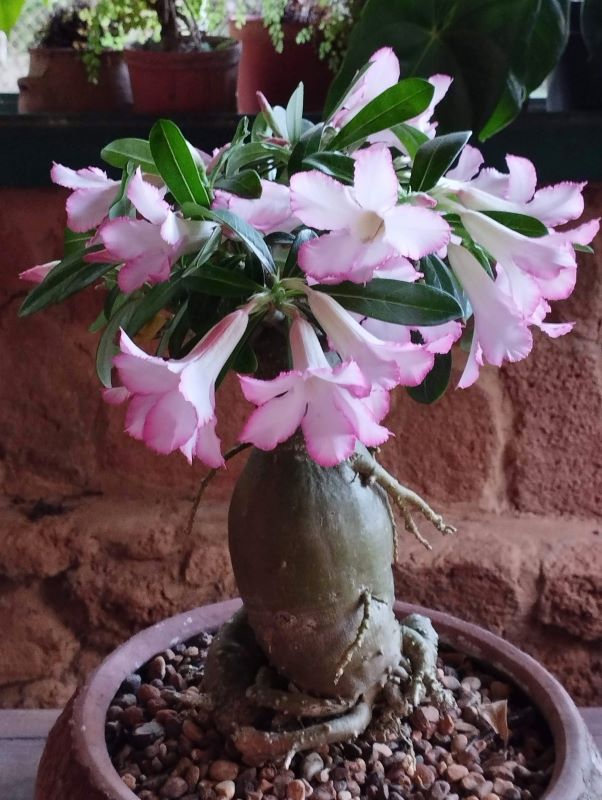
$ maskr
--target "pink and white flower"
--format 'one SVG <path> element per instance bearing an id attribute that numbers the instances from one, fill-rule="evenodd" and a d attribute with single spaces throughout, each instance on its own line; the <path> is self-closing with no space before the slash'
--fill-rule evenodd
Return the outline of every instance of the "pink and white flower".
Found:
<path id="1" fill-rule="evenodd" d="M 394 52 L 390 47 L 384 47 L 373 54 L 364 73 L 358 78 L 340 104 L 332 118 L 332 123 L 336 128 L 341 128 L 357 115 L 366 105 L 386 90 L 398 83 L 400 76 L 400 64 Z M 436 74 L 427 79 L 434 88 L 433 96 L 427 108 L 420 114 L 406 122 L 431 138 L 435 135 L 437 124 L 432 119 L 435 106 L 443 99 L 453 79 L 446 75 Z M 368 137 L 371 143 L 382 142 L 406 152 L 405 148 L 393 132 L 386 130 Z"/>
<path id="2" fill-rule="evenodd" d="M 356 157 L 353 188 L 346 186 L 331 177 L 314 170 L 295 174 L 291 179 L 291 206 L 296 216 L 306 225 L 331 232 L 303 244 L 299 252 L 299 264 L 306 274 L 323 283 L 335 283 L 345 280 L 361 283 L 370 280 L 375 270 L 383 267 L 389 259 L 400 256 L 416 259 L 440 249 L 449 239 L 449 226 L 439 214 L 428 208 L 408 202 L 398 204 L 399 187 L 390 152 L 384 145 L 375 145 L 358 153 Z"/>
<path id="3" fill-rule="evenodd" d="M 239 216 L 255 228 L 265 234 L 276 232 L 289 232 L 300 225 L 300 220 L 294 216 L 291 208 L 289 187 L 272 181 L 261 179 L 262 193 L 259 198 L 252 199 L 242 198 L 222 190 L 215 191 L 214 209 L 227 209 Z"/>
<path id="4" fill-rule="evenodd" d="M 121 217 L 105 222 L 98 230 L 97 239 L 105 248 L 101 251 L 87 256 L 88 261 L 124 263 L 118 274 L 118 285 L 124 293 L 130 293 L 147 283 L 159 283 L 168 279 L 173 265 L 182 255 L 197 250 L 216 227 L 215 223 L 186 220 L 175 214 L 169 205 L 163 198 L 165 191 L 144 180 L 139 168 L 128 184 L 127 196 L 143 219 Z"/>
<path id="5" fill-rule="evenodd" d="M 376 446 L 383 443 L 391 435 L 389 430 L 378 424 L 386 405 L 381 398 L 370 398 L 370 385 L 356 364 L 348 360 L 334 367 L 329 364 L 312 326 L 303 318 L 296 318 L 291 325 L 290 342 L 294 371 L 282 373 L 273 380 L 265 381 L 245 376 L 239 376 L 243 392 L 247 400 L 258 406 L 247 422 L 240 437 L 242 442 L 249 442 L 264 450 L 270 450 L 293 435 L 300 425 L 310 456 L 322 466 L 333 466 L 351 456 L 358 440 L 368 446 Z"/>
<path id="6" fill-rule="evenodd" d="M 53 268 L 60 263 L 57 259 L 40 265 L 37 265 L 19 273 L 19 279 L 32 283 L 37 284 L 41 283 Z"/>
<path id="7" fill-rule="evenodd" d="M 398 385 L 415 386 L 421 383 L 433 366 L 435 356 L 429 349 L 408 340 L 402 343 L 379 339 L 363 326 L 335 300 L 322 292 L 306 289 L 308 303 L 315 317 L 328 336 L 331 346 L 346 360 L 351 360 L 356 363 L 371 386 L 377 386 L 389 390 Z"/>
<path id="8" fill-rule="evenodd" d="M 179 449 L 191 463 L 196 457 L 212 468 L 223 466 L 224 462 L 216 433 L 215 394 L 215 381 L 246 330 L 249 312 L 247 308 L 237 310 L 225 317 L 206 334 L 187 356 L 179 360 L 167 360 L 144 353 L 122 330 L 120 344 L 121 352 L 112 360 L 123 386 L 105 391 L 105 400 L 112 404 L 129 401 L 126 419 L 126 432 L 159 453 L 167 454 Z"/>
<path id="9" fill-rule="evenodd" d="M 480 366 L 486 362 L 500 367 L 504 360 L 514 362 L 525 358 L 532 349 L 532 336 L 523 315 L 509 296 L 505 294 L 500 284 L 492 279 L 473 255 L 463 247 L 449 244 L 448 253 L 450 264 L 461 283 L 470 301 L 474 316 L 474 330 L 471 348 L 464 371 L 458 384 L 459 388 L 466 388 L 477 380 Z"/>
<path id="10" fill-rule="evenodd" d="M 51 171 L 51 177 L 54 183 L 74 190 L 67 200 L 66 204 L 68 227 L 75 232 L 85 232 L 99 225 L 107 216 L 110 208 L 117 196 L 120 188 L 120 181 L 109 179 L 105 172 L 95 167 L 89 167 L 77 171 L 59 164 L 55 163 Z"/>

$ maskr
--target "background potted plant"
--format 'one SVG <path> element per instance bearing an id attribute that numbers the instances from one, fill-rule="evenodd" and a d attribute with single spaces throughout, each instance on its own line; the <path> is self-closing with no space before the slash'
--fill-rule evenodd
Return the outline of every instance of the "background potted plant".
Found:
<path id="1" fill-rule="evenodd" d="M 19 78 L 19 112 L 27 113 L 61 111 L 66 112 L 105 111 L 124 109 L 131 105 L 131 94 L 128 73 L 118 46 L 112 49 L 108 44 L 100 50 L 94 47 L 90 39 L 90 25 L 93 12 L 88 3 L 77 3 L 69 7 L 57 6 L 37 35 L 34 46 L 30 50 L 30 64 L 28 77 Z"/>
<path id="2" fill-rule="evenodd" d="M 470 348 L 458 386 L 472 386 L 485 362 L 498 366 L 528 357 L 534 326 L 555 339 L 573 326 L 546 322 L 550 300 L 568 296 L 574 284 L 577 250 L 586 248 L 600 226 L 596 220 L 568 229 L 558 227 L 582 215 L 582 184 L 562 184 L 537 190 L 533 164 L 508 155 L 506 174 L 482 168 L 483 159 L 465 131 L 436 137 L 432 111 L 451 83 L 445 75 L 399 80 L 400 65 L 387 47 L 374 54 L 323 124 L 304 121 L 302 86 L 284 108 L 265 106 L 251 128 L 243 118 L 230 144 L 199 161 L 175 124 L 160 120 L 147 140 L 120 140 L 104 148 L 103 158 L 123 173 L 114 181 L 96 169 L 74 171 L 55 164 L 53 180 L 74 190 L 68 201 L 68 253 L 62 261 L 32 268 L 22 277 L 39 283 L 24 302 L 21 314 L 36 312 L 103 279 L 108 295 L 94 328 L 102 330 L 96 366 L 109 404 L 127 404 L 126 431 L 160 453 L 177 451 L 212 468 L 196 501 L 217 469 L 247 446 L 255 446 L 233 495 L 229 520 L 229 548 L 244 607 L 226 622 L 233 605 L 182 616 L 147 631 L 110 659 L 58 724 L 42 764 L 37 800 L 71 796 L 127 798 L 132 788 L 144 793 L 147 773 L 134 764 L 122 778 L 111 769 L 103 734 L 104 716 L 116 692 L 112 722 L 119 722 L 142 678 L 127 674 L 167 642 L 177 648 L 188 635 L 223 625 L 208 650 L 202 681 L 185 695 L 173 683 L 160 692 L 167 665 L 162 655 L 145 674 L 159 682 L 145 692 L 147 703 L 125 718 L 128 758 L 139 736 L 141 765 L 160 749 L 170 720 L 202 746 L 205 726 L 225 737 L 227 751 L 256 766 L 284 758 L 287 768 L 297 752 L 358 737 L 376 717 L 401 750 L 397 766 L 420 791 L 425 777 L 412 758 L 423 734 L 404 738 L 404 721 L 417 715 L 425 726 L 445 716 L 448 732 L 471 725 L 451 700 L 437 665 L 437 635 L 428 619 L 415 613 L 397 622 L 391 570 L 399 545 L 389 499 L 397 507 L 407 532 L 426 544 L 411 513 L 418 512 L 443 535 L 454 531 L 438 514 L 379 465 L 375 449 L 392 434 L 383 425 L 391 389 L 403 385 L 418 402 L 434 402 L 449 386 L 453 345 L 462 337 Z M 454 629 L 472 657 L 490 657 L 530 693 L 553 731 L 558 754 L 547 797 L 569 800 L 599 793 L 600 769 L 571 702 L 548 674 L 496 638 L 439 617 L 444 630 Z M 162 797 L 181 797 L 200 781 L 201 765 L 214 779 L 217 796 L 235 797 L 230 761 L 203 762 L 203 753 L 184 743 L 190 757 L 153 782 Z M 223 455 L 216 433 L 215 389 L 229 370 L 234 370 L 252 408 L 235 449 Z M 464 763 L 452 774 L 448 760 L 439 771 L 450 779 L 436 789 L 443 795 L 469 775 Z M 489 739 L 508 736 L 503 701 Z M 496 784 L 480 774 L 461 785 L 464 796 L 472 784 L 490 792 Z M 132 340 L 143 329 L 155 333 L 151 353 Z M 506 797 L 519 795 L 500 777 Z M 372 783 L 377 797 L 385 767 Z M 513 777 L 520 764 L 504 765 Z"/>

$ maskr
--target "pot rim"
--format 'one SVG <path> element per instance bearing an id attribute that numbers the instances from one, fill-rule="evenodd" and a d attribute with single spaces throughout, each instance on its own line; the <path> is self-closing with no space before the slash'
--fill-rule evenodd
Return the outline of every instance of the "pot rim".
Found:
<path id="1" fill-rule="evenodd" d="M 507 676 L 532 698 L 551 730 L 556 750 L 555 768 L 549 787 L 542 800 L 571 800 L 586 796 L 588 776 L 579 768 L 599 757 L 585 723 L 567 692 L 551 674 L 535 660 L 498 636 L 471 623 L 467 623 L 446 613 L 396 601 L 395 612 L 399 619 L 416 612 L 427 615 L 433 622 L 442 642 L 451 644 L 470 656 L 486 661 L 496 670 Z M 242 605 L 239 598 L 200 607 L 163 620 L 133 636 L 110 654 L 87 680 L 74 700 L 71 722 L 72 745 L 79 762 L 84 766 L 95 786 L 109 797 L 118 800 L 136 800 L 136 796 L 123 782 L 111 762 L 105 742 L 104 732 L 106 712 L 117 689 L 126 676 L 137 670 L 154 655 L 202 632 L 215 630 Z"/>

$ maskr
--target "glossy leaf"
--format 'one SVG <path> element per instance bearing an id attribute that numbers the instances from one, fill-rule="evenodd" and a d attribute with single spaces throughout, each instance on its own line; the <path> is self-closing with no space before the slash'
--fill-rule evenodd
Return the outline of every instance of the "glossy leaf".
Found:
<path id="1" fill-rule="evenodd" d="M 293 276 L 296 272 L 301 272 L 298 268 L 298 253 L 301 246 L 308 241 L 317 238 L 317 234 L 311 229 L 305 228 L 298 232 L 288 254 L 282 273 L 282 277 L 284 278 Z"/>
<path id="2" fill-rule="evenodd" d="M 595 252 L 593 248 L 591 246 L 578 243 L 574 243 L 573 246 L 574 250 L 580 252 L 588 254 L 592 254 Z"/>
<path id="3" fill-rule="evenodd" d="M 133 336 L 139 331 L 159 313 L 163 309 L 167 307 L 174 296 L 181 288 L 181 276 L 176 274 L 170 280 L 155 285 L 148 289 L 142 298 L 138 302 L 134 311 L 128 321 L 126 328 L 129 335 Z"/>
<path id="4" fill-rule="evenodd" d="M 452 359 L 451 353 L 444 354 L 436 354 L 433 367 L 422 382 L 422 383 L 415 387 L 408 387 L 407 392 L 412 399 L 422 404 L 431 404 L 438 400 L 445 392 L 448 386 L 451 375 Z"/>
<path id="5" fill-rule="evenodd" d="M 345 183 L 353 183 L 354 177 L 354 169 L 355 163 L 353 159 L 341 153 L 324 151 L 326 152 L 318 152 L 311 156 L 306 157 L 301 164 L 303 168 L 309 170 L 315 169 L 339 180 Z"/>
<path id="6" fill-rule="evenodd" d="M 286 123 L 288 139 L 294 146 L 299 140 L 302 133 L 304 93 L 303 83 L 300 83 L 293 93 L 286 107 Z"/>
<path id="7" fill-rule="evenodd" d="M 245 170 L 229 178 L 221 178 L 214 183 L 215 188 L 223 190 L 244 198 L 255 199 L 260 197 L 262 192 L 262 188 L 259 174 L 253 170 Z"/>
<path id="8" fill-rule="evenodd" d="M 317 125 L 313 125 L 304 132 L 299 140 L 294 147 L 291 153 L 288 164 L 288 170 L 290 175 L 302 170 L 302 163 L 305 158 L 312 155 L 320 150 L 322 135 L 325 125 L 321 123 Z"/>
<path id="9" fill-rule="evenodd" d="M 178 127 L 172 122 L 168 120 L 158 120 L 151 130 L 149 139 L 151 152 L 160 174 L 177 203 L 181 205 L 187 202 L 193 202 L 206 207 L 210 206 L 210 199 L 207 186 L 204 182 L 189 148 L 188 144 Z"/>
<path id="10" fill-rule="evenodd" d="M 24 317 L 42 310 L 47 307 L 62 301 L 93 283 L 114 267 L 114 264 L 96 263 L 89 263 L 84 261 L 82 251 L 77 251 L 67 256 L 48 273 L 42 282 L 33 288 L 27 296 L 19 310 L 19 316 Z M 98 251 L 101 247 L 96 247 L 83 252 Z"/>
<path id="11" fill-rule="evenodd" d="M 409 78 L 400 82 L 386 90 L 370 102 L 349 121 L 338 133 L 330 143 L 331 148 L 340 150 L 363 141 L 369 136 L 399 124 L 416 116 L 426 109 L 432 98 L 434 89 L 432 85 L 426 81 L 418 78 Z"/>
<path id="12" fill-rule="evenodd" d="M 331 296 L 347 309 L 366 316 L 397 324 L 417 326 L 441 324 L 461 317 L 463 311 L 454 297 L 442 291 L 426 285 L 386 279 L 374 279 L 364 286 L 349 282 L 328 286 L 318 286 L 314 288 Z"/>
<path id="13" fill-rule="evenodd" d="M 436 255 L 432 254 L 419 260 L 419 270 L 424 276 L 425 283 L 428 285 L 445 292 L 456 299 L 462 310 L 462 316 L 466 319 L 471 313 L 471 308 L 467 297 L 461 285 L 453 272 L 446 262 Z"/>
<path id="14" fill-rule="evenodd" d="M 411 172 L 410 185 L 414 191 L 427 191 L 432 188 L 455 161 L 468 141 L 471 135 L 471 131 L 466 131 L 444 135 L 425 142 L 417 150 Z"/>
<path id="15" fill-rule="evenodd" d="M 119 351 L 115 339 L 121 327 L 125 327 L 134 311 L 137 300 L 132 298 L 117 310 L 108 322 L 99 342 L 96 354 L 96 372 L 102 384 L 109 389 L 112 385 L 111 378 L 113 356 Z"/>
<path id="16" fill-rule="evenodd" d="M 417 151 L 425 142 L 429 141 L 428 137 L 421 131 L 411 125 L 404 123 L 392 127 L 393 134 L 398 138 L 410 157 L 414 159 Z"/>
<path id="17" fill-rule="evenodd" d="M 226 164 L 226 175 L 230 177 L 242 169 L 266 164 L 270 162 L 281 163 L 285 163 L 288 157 L 287 150 L 281 146 L 262 142 L 252 142 L 245 144 L 240 144 L 233 148 L 228 152 Z"/>
<path id="18" fill-rule="evenodd" d="M 247 297 L 259 291 L 263 288 L 245 275 L 242 271 L 206 265 L 192 275 L 184 279 L 184 286 L 191 291 L 206 294 L 225 297 L 229 296 L 238 297 L 243 296 Z"/>
<path id="19" fill-rule="evenodd" d="M 516 213 L 499 211 L 483 211 L 482 213 L 503 225 L 525 236 L 533 238 L 537 238 L 549 234 L 546 226 L 539 220 L 529 216 Z"/>
<path id="20" fill-rule="evenodd" d="M 124 138 L 113 141 L 102 149 L 101 156 L 105 162 L 116 168 L 125 169 L 129 161 L 134 162 L 141 167 L 143 171 L 154 174 L 158 174 L 158 170 L 153 159 L 149 142 L 147 140 L 136 138 Z"/>
<path id="21" fill-rule="evenodd" d="M 268 273 L 275 274 L 275 264 L 271 253 L 260 233 L 248 223 L 240 217 L 227 210 L 210 210 L 192 203 L 187 203 L 182 206 L 182 211 L 185 217 L 195 219 L 206 219 L 218 222 L 226 226 L 242 240 L 250 252 L 254 254 L 261 264 L 263 269 Z"/>
<path id="22" fill-rule="evenodd" d="M 65 227 L 63 245 L 63 252 L 65 257 L 77 253 L 83 253 L 87 246 L 88 242 L 94 234 L 94 230 L 83 232 L 75 232 Z"/>

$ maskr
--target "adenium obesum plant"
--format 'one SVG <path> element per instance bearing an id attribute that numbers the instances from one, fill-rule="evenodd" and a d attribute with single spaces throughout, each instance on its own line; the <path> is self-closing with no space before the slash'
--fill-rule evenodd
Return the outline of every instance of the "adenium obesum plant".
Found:
<path id="1" fill-rule="evenodd" d="M 316 125 L 302 118 L 303 90 L 300 85 L 285 108 L 272 108 L 264 97 L 256 120 L 242 119 L 231 142 L 209 155 L 195 149 L 172 122 L 158 121 L 146 140 L 122 139 L 107 146 L 101 155 L 122 174 L 112 179 L 96 167 L 74 170 L 55 164 L 52 179 L 69 190 L 65 258 L 22 272 L 22 278 L 38 283 L 22 305 L 21 314 L 36 312 L 101 280 L 106 288 L 104 306 L 92 329 L 102 331 L 96 363 L 107 403 L 126 405 L 126 432 L 159 453 L 180 452 L 215 469 L 225 464 L 215 425 L 225 409 L 216 404 L 216 390 L 229 370 L 235 371 L 252 410 L 238 437 L 274 457 L 251 456 L 252 469 L 236 491 L 230 518 L 230 546 L 235 573 L 248 615 L 227 626 L 214 652 L 249 623 L 270 664 L 312 698 L 303 714 L 301 696 L 279 700 L 278 710 L 295 707 L 294 718 L 335 716 L 327 737 L 321 724 L 278 734 L 234 725 L 223 694 L 229 678 L 208 668 L 207 691 L 219 694 L 220 720 L 248 761 L 256 762 L 356 733 L 369 723 L 375 697 L 399 662 L 406 641 L 405 689 L 399 697 L 400 714 L 428 693 L 443 703 L 448 701 L 435 676 L 436 636 L 425 619 L 407 621 L 400 630 L 392 612 L 393 588 L 390 565 L 395 553 L 392 518 L 382 486 L 399 505 L 407 530 L 422 539 L 408 511 L 417 507 L 443 534 L 451 530 L 418 496 L 395 481 L 364 447 L 377 448 L 393 434 L 385 425 L 391 390 L 403 385 L 418 402 L 434 402 L 448 388 L 454 344 L 468 351 L 458 387 L 470 387 L 484 365 L 523 360 L 532 350 L 534 326 L 553 337 L 567 333 L 573 325 L 548 322 L 549 301 L 567 298 L 576 283 L 576 250 L 585 250 L 598 230 L 598 220 L 566 229 L 583 212 L 582 184 L 566 183 L 537 189 L 535 167 L 526 158 L 507 156 L 507 172 L 486 168 L 467 131 L 437 137 L 433 111 L 452 81 L 445 76 L 399 80 L 399 64 L 391 50 L 376 52 L 328 120 Z M 314 695 L 329 699 L 318 714 Z M 275 346 L 263 348 L 266 330 Z M 274 576 L 288 569 L 282 584 Z"/>

